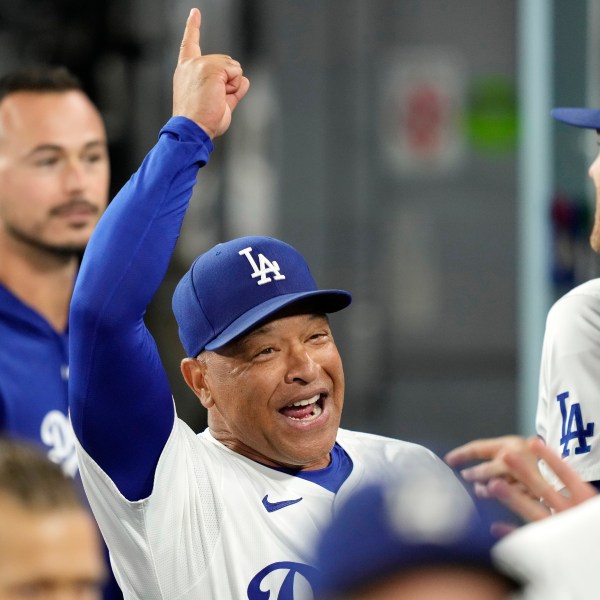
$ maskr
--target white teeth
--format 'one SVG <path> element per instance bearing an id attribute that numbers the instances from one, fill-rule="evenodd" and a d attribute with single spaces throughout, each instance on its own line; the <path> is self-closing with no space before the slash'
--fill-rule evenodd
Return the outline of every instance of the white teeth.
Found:
<path id="1" fill-rule="evenodd" d="M 321 395 L 318 395 L 314 396 L 314 397 L 296 402 L 289 405 L 287 406 L 291 406 L 298 407 L 316 403 Z"/>
<path id="2" fill-rule="evenodd" d="M 311 414 L 306 417 L 302 419 L 299 419 L 295 417 L 287 417 L 292 420 L 303 421 L 307 421 L 316 419 L 322 412 L 322 407 L 315 403 Z"/>

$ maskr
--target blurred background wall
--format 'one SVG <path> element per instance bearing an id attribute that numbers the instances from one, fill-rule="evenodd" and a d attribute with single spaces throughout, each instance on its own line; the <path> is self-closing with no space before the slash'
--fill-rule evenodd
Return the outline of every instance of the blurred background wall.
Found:
<path id="1" fill-rule="evenodd" d="M 63 63 L 79 75 L 106 117 L 111 145 L 114 192 L 123 184 L 156 139 L 160 127 L 170 115 L 171 81 L 185 18 L 193 5 L 203 10 L 202 50 L 233 55 L 241 61 L 253 85 L 228 134 L 217 142 L 211 163 L 203 170 L 169 274 L 149 312 L 148 323 L 158 341 L 181 416 L 197 430 L 205 426 L 205 414 L 178 374 L 182 352 L 169 304 L 174 285 L 193 258 L 219 240 L 250 234 L 266 234 L 284 238 L 305 253 L 320 285 L 349 289 L 355 297 L 351 308 L 333 317 L 334 330 L 345 362 L 347 394 L 343 425 L 424 443 L 440 451 L 473 438 L 517 431 L 533 433 L 533 423 L 518 419 L 535 405 L 534 383 L 545 312 L 553 298 L 598 270 L 587 244 L 593 197 L 585 173 L 595 142 L 593 135 L 554 125 L 546 111 L 541 118 L 553 149 L 539 147 L 548 168 L 547 183 L 531 223 L 523 223 L 529 167 L 524 152 L 525 43 L 537 32 L 547 48 L 529 70 L 548 69 L 548 94 L 542 94 L 542 105 L 597 103 L 598 20 L 593 0 L 204 0 L 0 0 L 0 71 L 31 62 Z M 542 257 L 535 270 L 540 278 L 520 276 L 527 251 Z M 531 296 L 538 298 L 535 313 L 524 318 L 522 308 Z M 530 226 L 547 234 L 531 241 Z"/>

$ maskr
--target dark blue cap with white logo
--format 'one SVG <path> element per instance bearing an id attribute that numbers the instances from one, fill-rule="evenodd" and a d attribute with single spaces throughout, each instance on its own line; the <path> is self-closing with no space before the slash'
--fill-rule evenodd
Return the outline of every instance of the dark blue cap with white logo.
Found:
<path id="1" fill-rule="evenodd" d="M 271 317 L 284 308 L 303 300 L 311 299 L 311 309 L 325 313 L 337 312 L 351 303 L 351 295 L 346 291 L 334 289 L 318 289 L 305 260 L 298 251 L 288 244 L 270 237 L 251 236 L 239 238 L 217 245 L 197 258 L 178 284 L 173 297 L 172 306 L 179 328 L 180 339 L 188 356 L 196 356 L 204 350 L 217 350 Z"/>
<path id="2" fill-rule="evenodd" d="M 600 130 L 600 109 L 562 107 L 560 108 L 555 108 L 551 111 L 551 115 L 557 120 L 573 126 L 584 128 Z"/>

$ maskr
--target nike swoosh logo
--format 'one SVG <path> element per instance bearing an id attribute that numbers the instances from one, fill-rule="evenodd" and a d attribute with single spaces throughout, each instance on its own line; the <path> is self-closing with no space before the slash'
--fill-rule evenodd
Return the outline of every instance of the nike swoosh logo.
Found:
<path id="1" fill-rule="evenodd" d="M 268 495 L 264 495 L 266 496 L 262 500 L 262 504 L 269 513 L 276 511 L 299 502 L 303 499 L 302 497 L 295 499 L 276 502 L 268 502 Z"/>

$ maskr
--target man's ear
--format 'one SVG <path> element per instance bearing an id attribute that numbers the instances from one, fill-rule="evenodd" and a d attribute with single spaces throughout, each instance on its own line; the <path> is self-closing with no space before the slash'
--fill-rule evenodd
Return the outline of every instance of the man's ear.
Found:
<path id="1" fill-rule="evenodd" d="M 196 358 L 188 358 L 183 359 L 181 363 L 181 372 L 186 383 L 199 399 L 202 405 L 208 409 L 214 404 L 206 380 L 206 372 L 207 366 L 205 362 Z"/>

